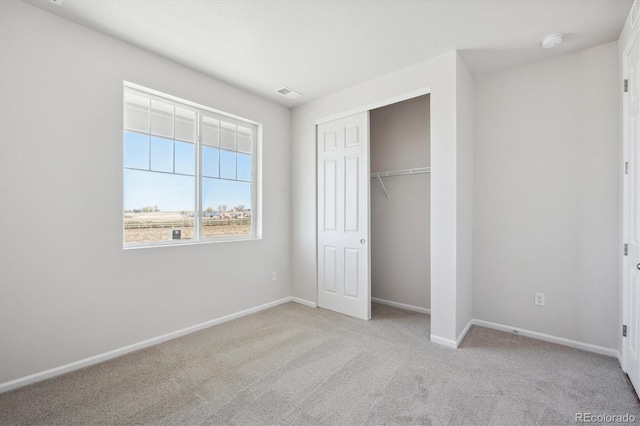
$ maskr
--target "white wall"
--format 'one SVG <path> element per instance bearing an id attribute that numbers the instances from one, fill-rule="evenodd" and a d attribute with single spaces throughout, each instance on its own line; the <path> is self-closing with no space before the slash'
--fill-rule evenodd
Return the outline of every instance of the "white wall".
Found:
<path id="1" fill-rule="evenodd" d="M 0 253 L 0 383 L 128 345 L 291 295 L 289 252 L 289 200 L 290 111 L 179 65 L 54 16 L 21 2 L 0 1 L 0 174 Z M 263 240 L 123 251 L 122 244 L 122 87 L 123 79 L 263 123 L 263 204 Z M 270 281 L 273 270 L 279 270 L 279 282 Z"/>
<path id="2" fill-rule="evenodd" d="M 431 336 L 434 341 L 446 344 L 456 343 L 456 245 L 456 211 L 459 201 L 456 194 L 457 151 L 456 140 L 456 78 L 458 54 L 452 52 L 441 56 L 389 74 L 295 108 L 292 114 L 292 168 L 291 172 L 292 222 L 292 279 L 294 296 L 311 301 L 317 301 L 316 266 L 316 184 L 315 127 L 316 120 L 360 109 L 365 107 L 369 109 L 398 101 L 400 97 L 429 89 L 431 102 L 431 254 Z M 472 241 L 463 241 L 470 245 Z"/>
<path id="3" fill-rule="evenodd" d="M 456 135 L 457 142 L 456 161 L 457 174 L 456 189 L 457 196 L 456 221 L 457 257 L 456 326 L 456 334 L 458 341 L 464 337 L 463 332 L 473 318 L 473 213 L 474 165 L 474 80 L 464 63 L 458 54 L 456 62 Z"/>
<path id="4" fill-rule="evenodd" d="M 475 105 L 476 125 L 474 209 L 474 244 L 473 297 L 476 318 L 619 350 L 620 335 L 619 322 L 619 175 L 621 171 L 619 134 L 620 92 L 617 46 L 615 42 L 494 75 L 476 82 Z M 535 291 L 546 293 L 545 307 L 534 306 Z"/>
<path id="5" fill-rule="evenodd" d="M 387 198 L 378 180 L 371 180 L 371 275 L 372 297 L 428 309 L 430 304 L 430 174 L 416 174 L 404 176 L 382 178 L 390 198 Z M 370 111 L 370 147 L 371 173 L 411 168 L 426 167 L 430 166 L 430 108 L 429 95 L 425 95 Z"/>

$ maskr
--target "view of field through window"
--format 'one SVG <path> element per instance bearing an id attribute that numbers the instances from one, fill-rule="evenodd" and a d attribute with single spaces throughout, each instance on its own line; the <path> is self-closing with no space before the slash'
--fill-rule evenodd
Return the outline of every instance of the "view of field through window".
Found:
<path id="1" fill-rule="evenodd" d="M 124 167 L 124 244 L 197 239 L 199 229 L 200 238 L 252 235 L 252 169 L 253 132 L 251 128 L 203 115 L 200 130 L 196 112 L 134 93 L 125 92 Z M 200 203 L 200 218 L 195 217 Z M 200 147 L 197 138 L 198 132 L 201 136 Z M 200 174 L 197 166 L 200 154 Z"/>

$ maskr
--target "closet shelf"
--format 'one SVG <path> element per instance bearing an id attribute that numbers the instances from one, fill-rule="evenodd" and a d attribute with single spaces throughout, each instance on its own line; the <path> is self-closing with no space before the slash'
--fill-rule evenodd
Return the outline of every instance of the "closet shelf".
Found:
<path id="1" fill-rule="evenodd" d="M 371 174 L 371 178 L 385 177 L 398 176 L 416 174 L 426 173 L 430 173 L 431 169 L 430 167 L 420 167 L 422 168 L 417 168 L 397 170 L 381 172 L 373 173 Z"/>
<path id="2" fill-rule="evenodd" d="M 430 167 L 420 167 L 422 168 L 417 168 L 397 170 L 381 172 L 373 173 L 371 174 L 371 178 L 375 178 L 379 180 L 386 197 L 389 198 L 389 195 L 387 191 L 381 178 L 384 177 L 388 177 L 408 175 L 417 174 L 430 173 L 431 169 Z"/>

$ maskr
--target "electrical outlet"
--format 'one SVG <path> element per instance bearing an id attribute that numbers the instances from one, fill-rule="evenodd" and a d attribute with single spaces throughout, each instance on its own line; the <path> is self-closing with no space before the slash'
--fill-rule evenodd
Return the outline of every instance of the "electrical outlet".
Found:
<path id="1" fill-rule="evenodd" d="M 535 304 L 537 305 L 544 306 L 545 304 L 545 298 L 544 293 L 535 292 Z"/>
<path id="2" fill-rule="evenodd" d="M 272 274 L 272 281 L 277 281 L 278 277 L 277 275 L 277 271 L 273 271 Z"/>

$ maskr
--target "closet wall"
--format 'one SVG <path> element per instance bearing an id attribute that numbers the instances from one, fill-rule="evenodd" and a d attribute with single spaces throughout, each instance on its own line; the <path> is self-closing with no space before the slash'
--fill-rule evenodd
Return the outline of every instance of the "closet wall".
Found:
<path id="1" fill-rule="evenodd" d="M 430 174 L 411 175 L 381 178 L 390 197 L 387 199 L 378 179 L 371 179 L 371 265 L 372 298 L 405 304 L 426 309 L 430 309 Z M 370 157 L 372 173 L 430 166 L 430 95 L 418 97 L 370 111 Z"/>

